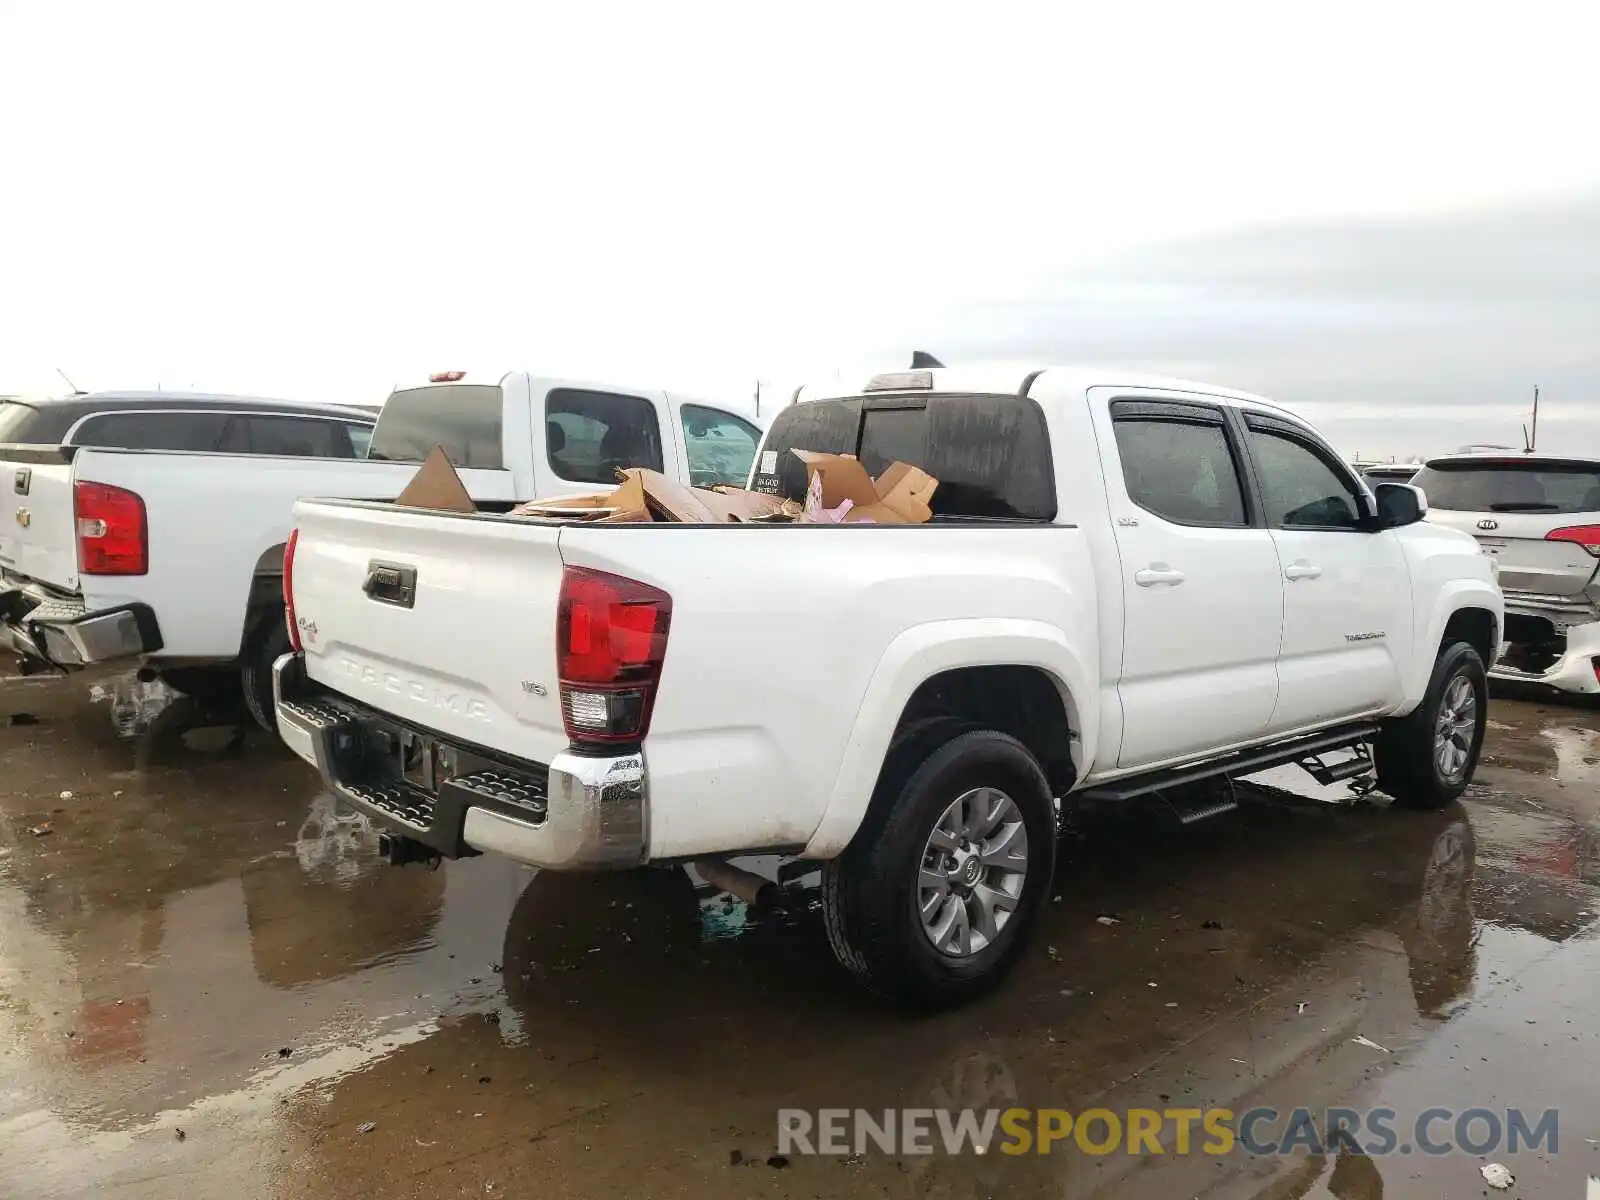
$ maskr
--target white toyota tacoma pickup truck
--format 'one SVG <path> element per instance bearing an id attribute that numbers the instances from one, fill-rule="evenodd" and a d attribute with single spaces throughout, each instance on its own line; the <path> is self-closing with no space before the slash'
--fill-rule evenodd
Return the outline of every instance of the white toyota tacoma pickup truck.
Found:
<path id="1" fill-rule="evenodd" d="M 1190 783 L 1298 762 L 1327 780 L 1368 772 L 1400 804 L 1435 808 L 1461 795 L 1473 775 L 1486 722 L 1485 672 L 1502 630 L 1502 599 L 1491 564 L 1468 535 L 1424 522 L 1422 494 L 1402 484 L 1368 490 L 1311 427 L 1267 400 L 1202 385 L 1052 367 L 1027 375 L 967 368 L 875 376 L 857 393 L 798 399 L 773 419 L 751 485 L 799 495 L 804 469 L 789 449 L 855 453 L 871 473 L 902 459 L 938 477 L 929 524 L 565 524 L 342 501 L 301 501 L 284 582 L 298 644 L 274 666 L 280 734 L 336 794 L 383 825 L 393 861 L 494 852 L 549 869 L 636 867 L 766 851 L 822 860 L 827 927 L 838 960 L 874 989 L 919 1005 L 956 1002 L 992 986 L 1021 951 L 1055 869 L 1058 805 L 1161 794 L 1178 804 Z"/>
<path id="2" fill-rule="evenodd" d="M 473 499 L 490 509 L 613 483 L 618 466 L 648 467 L 689 483 L 744 482 L 761 433 L 749 419 L 720 407 L 659 391 L 541 378 L 518 372 L 482 384 L 445 371 L 425 385 L 395 390 L 376 422 L 360 425 L 361 460 L 351 458 L 354 424 L 309 410 L 292 419 L 256 400 L 195 396 L 180 415 L 168 398 L 160 417 L 186 416 L 166 441 L 149 435 L 129 450 L 66 435 L 52 444 L 0 444 L 0 648 L 8 643 L 26 671 L 65 670 L 120 660 L 142 665 L 184 693 L 210 695 L 239 693 L 262 726 L 273 728 L 272 664 L 288 647 L 282 614 L 282 563 L 295 501 L 302 496 L 397 497 L 433 446 L 443 444 Z M 120 402 L 119 398 L 75 397 L 76 404 Z"/>

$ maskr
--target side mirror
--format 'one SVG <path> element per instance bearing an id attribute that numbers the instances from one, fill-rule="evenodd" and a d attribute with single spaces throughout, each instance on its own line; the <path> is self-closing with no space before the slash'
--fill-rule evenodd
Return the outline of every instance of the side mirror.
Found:
<path id="1" fill-rule="evenodd" d="M 1398 528 L 1421 521 L 1427 512 L 1427 502 L 1425 494 L 1421 489 L 1408 484 L 1385 482 L 1374 485 L 1373 489 L 1377 504 L 1377 516 L 1381 528 Z"/>

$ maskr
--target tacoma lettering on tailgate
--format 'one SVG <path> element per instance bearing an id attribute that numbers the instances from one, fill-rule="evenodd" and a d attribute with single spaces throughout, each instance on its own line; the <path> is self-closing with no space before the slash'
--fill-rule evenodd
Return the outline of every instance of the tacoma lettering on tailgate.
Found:
<path id="1" fill-rule="evenodd" d="M 460 693 L 428 681 L 409 679 L 395 672 L 382 670 L 346 658 L 339 660 L 345 674 L 370 689 L 380 689 L 385 692 L 425 706 L 477 721 L 488 721 L 490 717 L 488 707 L 484 701 L 465 697 Z"/>

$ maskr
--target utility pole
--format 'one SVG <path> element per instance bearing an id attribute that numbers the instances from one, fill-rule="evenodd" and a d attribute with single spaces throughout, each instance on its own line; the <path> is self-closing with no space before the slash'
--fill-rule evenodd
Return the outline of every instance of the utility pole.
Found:
<path id="1" fill-rule="evenodd" d="M 755 402 L 755 415 L 760 418 L 761 392 L 761 382 L 758 377 L 755 383 L 754 404 Z"/>
<path id="2" fill-rule="evenodd" d="M 1531 423 L 1531 434 L 1528 447 L 1530 453 L 1536 449 L 1539 394 L 1539 386 L 1535 385 L 1534 390 Z"/>

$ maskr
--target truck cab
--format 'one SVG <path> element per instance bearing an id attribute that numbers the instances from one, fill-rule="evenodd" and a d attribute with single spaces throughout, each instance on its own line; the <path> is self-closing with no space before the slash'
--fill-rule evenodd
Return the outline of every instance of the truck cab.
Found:
<path id="1" fill-rule="evenodd" d="M 396 389 L 386 401 L 367 455 L 371 460 L 420 463 L 436 444 L 442 444 L 457 469 L 507 471 L 512 495 L 522 500 L 614 486 L 619 468 L 645 467 L 698 486 L 745 483 L 762 435 L 757 420 L 730 407 L 660 390 L 558 380 L 515 371 L 494 382 L 469 381 L 462 371 L 435 373 L 425 385 Z"/>

